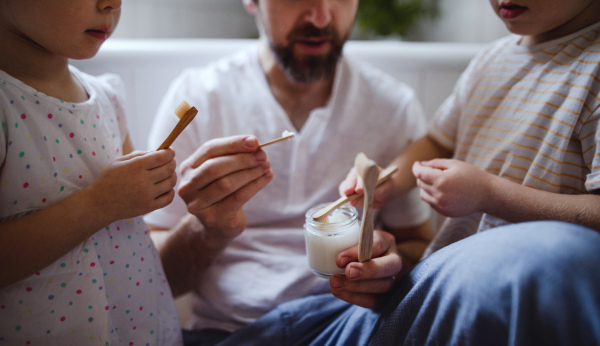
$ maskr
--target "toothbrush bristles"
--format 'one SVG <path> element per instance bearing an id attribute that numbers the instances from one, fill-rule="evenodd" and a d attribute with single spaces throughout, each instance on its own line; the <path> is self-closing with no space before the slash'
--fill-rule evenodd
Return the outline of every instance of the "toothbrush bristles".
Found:
<path id="1" fill-rule="evenodd" d="M 185 114 L 191 107 L 186 101 L 182 101 L 179 105 L 175 110 L 175 114 L 180 120 Z"/>

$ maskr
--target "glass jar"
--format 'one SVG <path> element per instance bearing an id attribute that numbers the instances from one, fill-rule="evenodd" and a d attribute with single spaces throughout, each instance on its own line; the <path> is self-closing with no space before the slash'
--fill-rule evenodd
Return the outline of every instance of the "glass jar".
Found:
<path id="1" fill-rule="evenodd" d="M 334 274 L 344 274 L 344 268 L 339 268 L 336 264 L 336 256 L 342 251 L 350 247 L 357 245 L 360 237 L 360 224 L 356 208 L 348 204 L 342 206 L 335 210 L 328 218 L 327 222 L 320 222 L 313 219 L 312 215 L 319 210 L 328 204 L 322 204 L 310 209 L 305 215 L 305 220 L 304 229 L 306 249 L 309 265 L 316 275 L 320 277 L 327 278 Z"/>

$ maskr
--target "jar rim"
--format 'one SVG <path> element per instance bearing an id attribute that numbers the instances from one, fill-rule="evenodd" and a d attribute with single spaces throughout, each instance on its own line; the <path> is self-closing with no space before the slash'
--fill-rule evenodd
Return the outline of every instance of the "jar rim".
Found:
<path id="1" fill-rule="evenodd" d="M 322 203 L 308 210 L 305 215 L 305 230 L 308 226 L 317 230 L 321 230 L 326 231 L 329 233 L 334 233 L 336 230 L 331 228 L 343 228 L 348 226 L 357 221 L 358 217 L 358 213 L 355 207 L 348 204 L 343 205 L 334 211 L 333 213 L 343 213 L 349 217 L 337 222 L 320 222 L 314 219 L 312 215 L 316 212 L 329 204 L 330 203 Z"/>

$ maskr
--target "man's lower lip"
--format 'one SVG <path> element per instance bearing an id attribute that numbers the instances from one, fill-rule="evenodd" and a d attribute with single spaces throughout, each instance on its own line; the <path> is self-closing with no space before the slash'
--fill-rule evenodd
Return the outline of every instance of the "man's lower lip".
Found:
<path id="1" fill-rule="evenodd" d="M 502 18 L 507 19 L 512 19 L 516 18 L 522 14 L 527 8 L 525 7 L 502 7 L 500 11 L 500 14 Z"/>
<path id="2" fill-rule="evenodd" d="M 297 42 L 298 45 L 302 51 L 309 53 L 316 54 L 320 54 L 325 52 L 329 49 L 330 45 L 329 41 L 325 41 L 318 44 L 311 44 L 303 42 Z"/>
<path id="3" fill-rule="evenodd" d="M 88 34 L 93 37 L 99 40 L 101 40 L 103 41 L 107 39 L 107 33 L 102 31 L 88 30 L 87 33 Z"/>

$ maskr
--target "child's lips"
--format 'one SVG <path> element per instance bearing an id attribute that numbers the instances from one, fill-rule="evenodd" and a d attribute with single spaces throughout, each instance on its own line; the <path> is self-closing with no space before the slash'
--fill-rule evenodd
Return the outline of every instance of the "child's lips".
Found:
<path id="1" fill-rule="evenodd" d="M 502 18 L 507 19 L 512 19 L 516 18 L 521 15 L 521 14 L 527 10 L 527 7 L 516 5 L 511 5 L 513 4 L 509 5 L 505 5 L 501 6 L 500 10 L 500 14 Z"/>
<path id="2" fill-rule="evenodd" d="M 108 37 L 108 33 L 111 31 L 107 29 L 91 29 L 86 31 L 87 34 L 99 40 L 103 41 L 107 39 Z"/>

